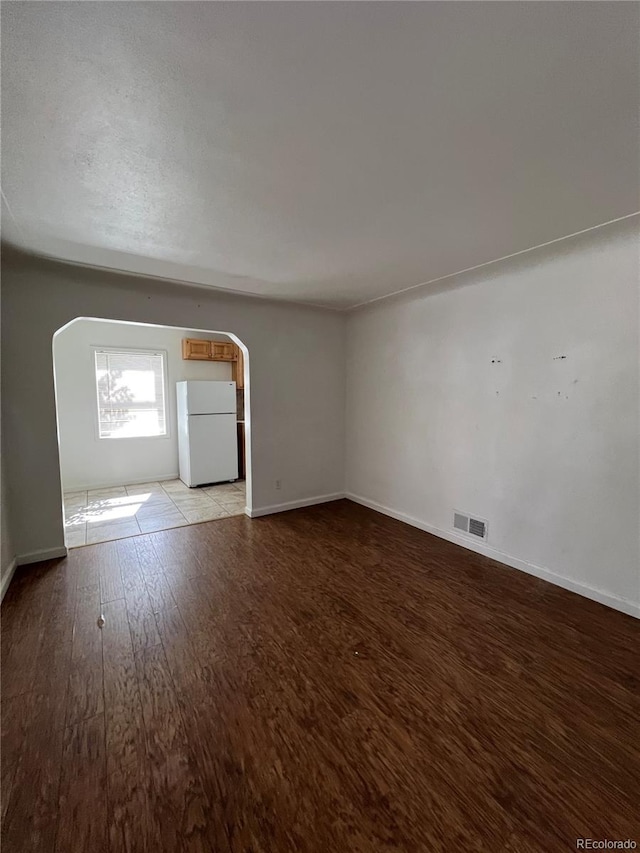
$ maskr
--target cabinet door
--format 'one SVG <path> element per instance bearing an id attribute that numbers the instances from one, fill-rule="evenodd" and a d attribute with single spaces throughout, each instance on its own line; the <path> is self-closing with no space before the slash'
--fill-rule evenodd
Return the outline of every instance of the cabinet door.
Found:
<path id="1" fill-rule="evenodd" d="M 211 346 L 211 342 L 206 340 L 190 339 L 183 339 L 182 344 L 182 355 L 183 359 L 198 360 L 210 360 L 212 357 Z"/>
<path id="2" fill-rule="evenodd" d="M 232 380 L 236 382 L 236 386 L 237 390 L 244 390 L 244 363 L 242 350 L 237 346 L 235 346 L 236 354 L 236 360 L 232 366 Z"/>
<path id="3" fill-rule="evenodd" d="M 231 342 L 223 342 L 211 341 L 211 351 L 213 360 L 224 361 L 235 361 L 235 345 Z"/>

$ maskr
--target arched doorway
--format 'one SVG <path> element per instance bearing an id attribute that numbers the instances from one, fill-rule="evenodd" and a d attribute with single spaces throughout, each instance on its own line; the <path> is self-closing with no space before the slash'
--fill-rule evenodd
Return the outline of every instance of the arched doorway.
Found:
<path id="1" fill-rule="evenodd" d="M 250 393 L 248 349 L 233 333 L 81 317 L 60 328 L 53 337 L 53 353 L 57 424 L 66 546 L 75 547 L 244 514 L 251 505 Z M 180 428 L 176 389 L 181 382 L 194 386 L 219 386 L 233 392 L 233 403 L 227 395 L 226 415 L 210 419 L 211 424 L 225 422 L 225 429 L 232 429 L 238 460 L 237 475 L 228 464 L 219 469 L 208 465 L 210 481 L 187 485 L 180 477 L 178 445 Z M 231 435 L 211 432 L 209 457 L 224 456 L 228 463 Z"/>

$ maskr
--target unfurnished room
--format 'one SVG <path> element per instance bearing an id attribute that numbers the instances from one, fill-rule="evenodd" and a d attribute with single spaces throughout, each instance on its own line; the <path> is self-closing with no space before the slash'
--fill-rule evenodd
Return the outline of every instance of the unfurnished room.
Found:
<path id="1" fill-rule="evenodd" d="M 178 853 L 434 853 L 638 849 L 640 836 L 640 2 L 462 2 L 99 0 L 88 2 L 1 0 L 1 207 L 1 809 L 3 853 Z"/>

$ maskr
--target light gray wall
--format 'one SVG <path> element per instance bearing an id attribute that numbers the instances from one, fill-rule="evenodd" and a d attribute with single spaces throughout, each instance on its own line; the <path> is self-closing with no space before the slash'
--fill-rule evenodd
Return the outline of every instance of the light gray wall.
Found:
<path id="1" fill-rule="evenodd" d="M 344 316 L 335 312 L 296 306 L 78 267 L 5 253 L 3 259 L 3 357 L 4 425 L 9 453 L 7 471 L 13 502 L 12 522 L 16 552 L 21 556 L 63 546 L 60 474 L 56 431 L 52 345 L 53 333 L 76 317 L 95 317 L 227 332 L 237 336 L 248 348 L 249 380 L 246 396 L 252 414 L 248 440 L 253 475 L 246 500 L 255 509 L 343 492 L 344 461 Z"/>
<path id="2" fill-rule="evenodd" d="M 0 458 L 0 508 L 1 526 L 0 530 L 1 544 L 0 587 L 4 592 L 12 566 L 15 555 L 12 536 L 9 512 L 8 488 L 5 473 L 5 453 L 3 452 Z"/>
<path id="3" fill-rule="evenodd" d="M 639 366 L 638 223 L 602 229 L 506 263 L 442 283 L 441 293 L 424 289 L 356 311 L 350 316 L 347 329 L 347 491 L 367 503 L 473 548 L 474 542 L 452 533 L 453 508 L 489 520 L 486 553 L 561 584 L 640 615 L 639 494 Z"/>
<path id="4" fill-rule="evenodd" d="M 226 339 L 220 335 L 207 335 L 188 330 L 97 321 L 84 319 L 75 321 L 54 336 L 54 360 L 62 484 L 66 491 L 165 479 L 178 476 L 178 452 L 175 395 L 176 382 L 187 379 L 204 380 L 232 380 L 231 363 L 200 362 L 181 359 L 181 343 L 183 338 L 190 337 Z M 168 432 L 167 436 L 106 440 L 98 438 L 94 347 L 163 350 L 166 356 L 167 399 L 166 404 Z"/>
<path id="5" fill-rule="evenodd" d="M 2 597 L 8 586 L 12 572 L 15 555 L 11 525 L 8 486 L 5 469 L 6 451 L 4 436 L 0 423 L 0 597 Z"/>

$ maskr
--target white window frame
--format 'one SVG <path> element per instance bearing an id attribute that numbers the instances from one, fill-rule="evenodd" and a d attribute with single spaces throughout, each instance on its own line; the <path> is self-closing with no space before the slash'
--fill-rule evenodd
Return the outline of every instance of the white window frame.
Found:
<path id="1" fill-rule="evenodd" d="M 171 409 L 168 391 L 168 351 L 160 348 L 138 348 L 123 346 L 99 346 L 95 345 L 91 348 L 92 370 L 95 398 L 95 436 L 97 441 L 141 441 L 166 440 L 171 438 Z M 135 436 L 101 436 L 100 431 L 100 404 L 98 388 L 96 355 L 100 353 L 118 353 L 148 355 L 158 355 L 162 357 L 165 425 L 165 433 L 157 435 Z"/>

